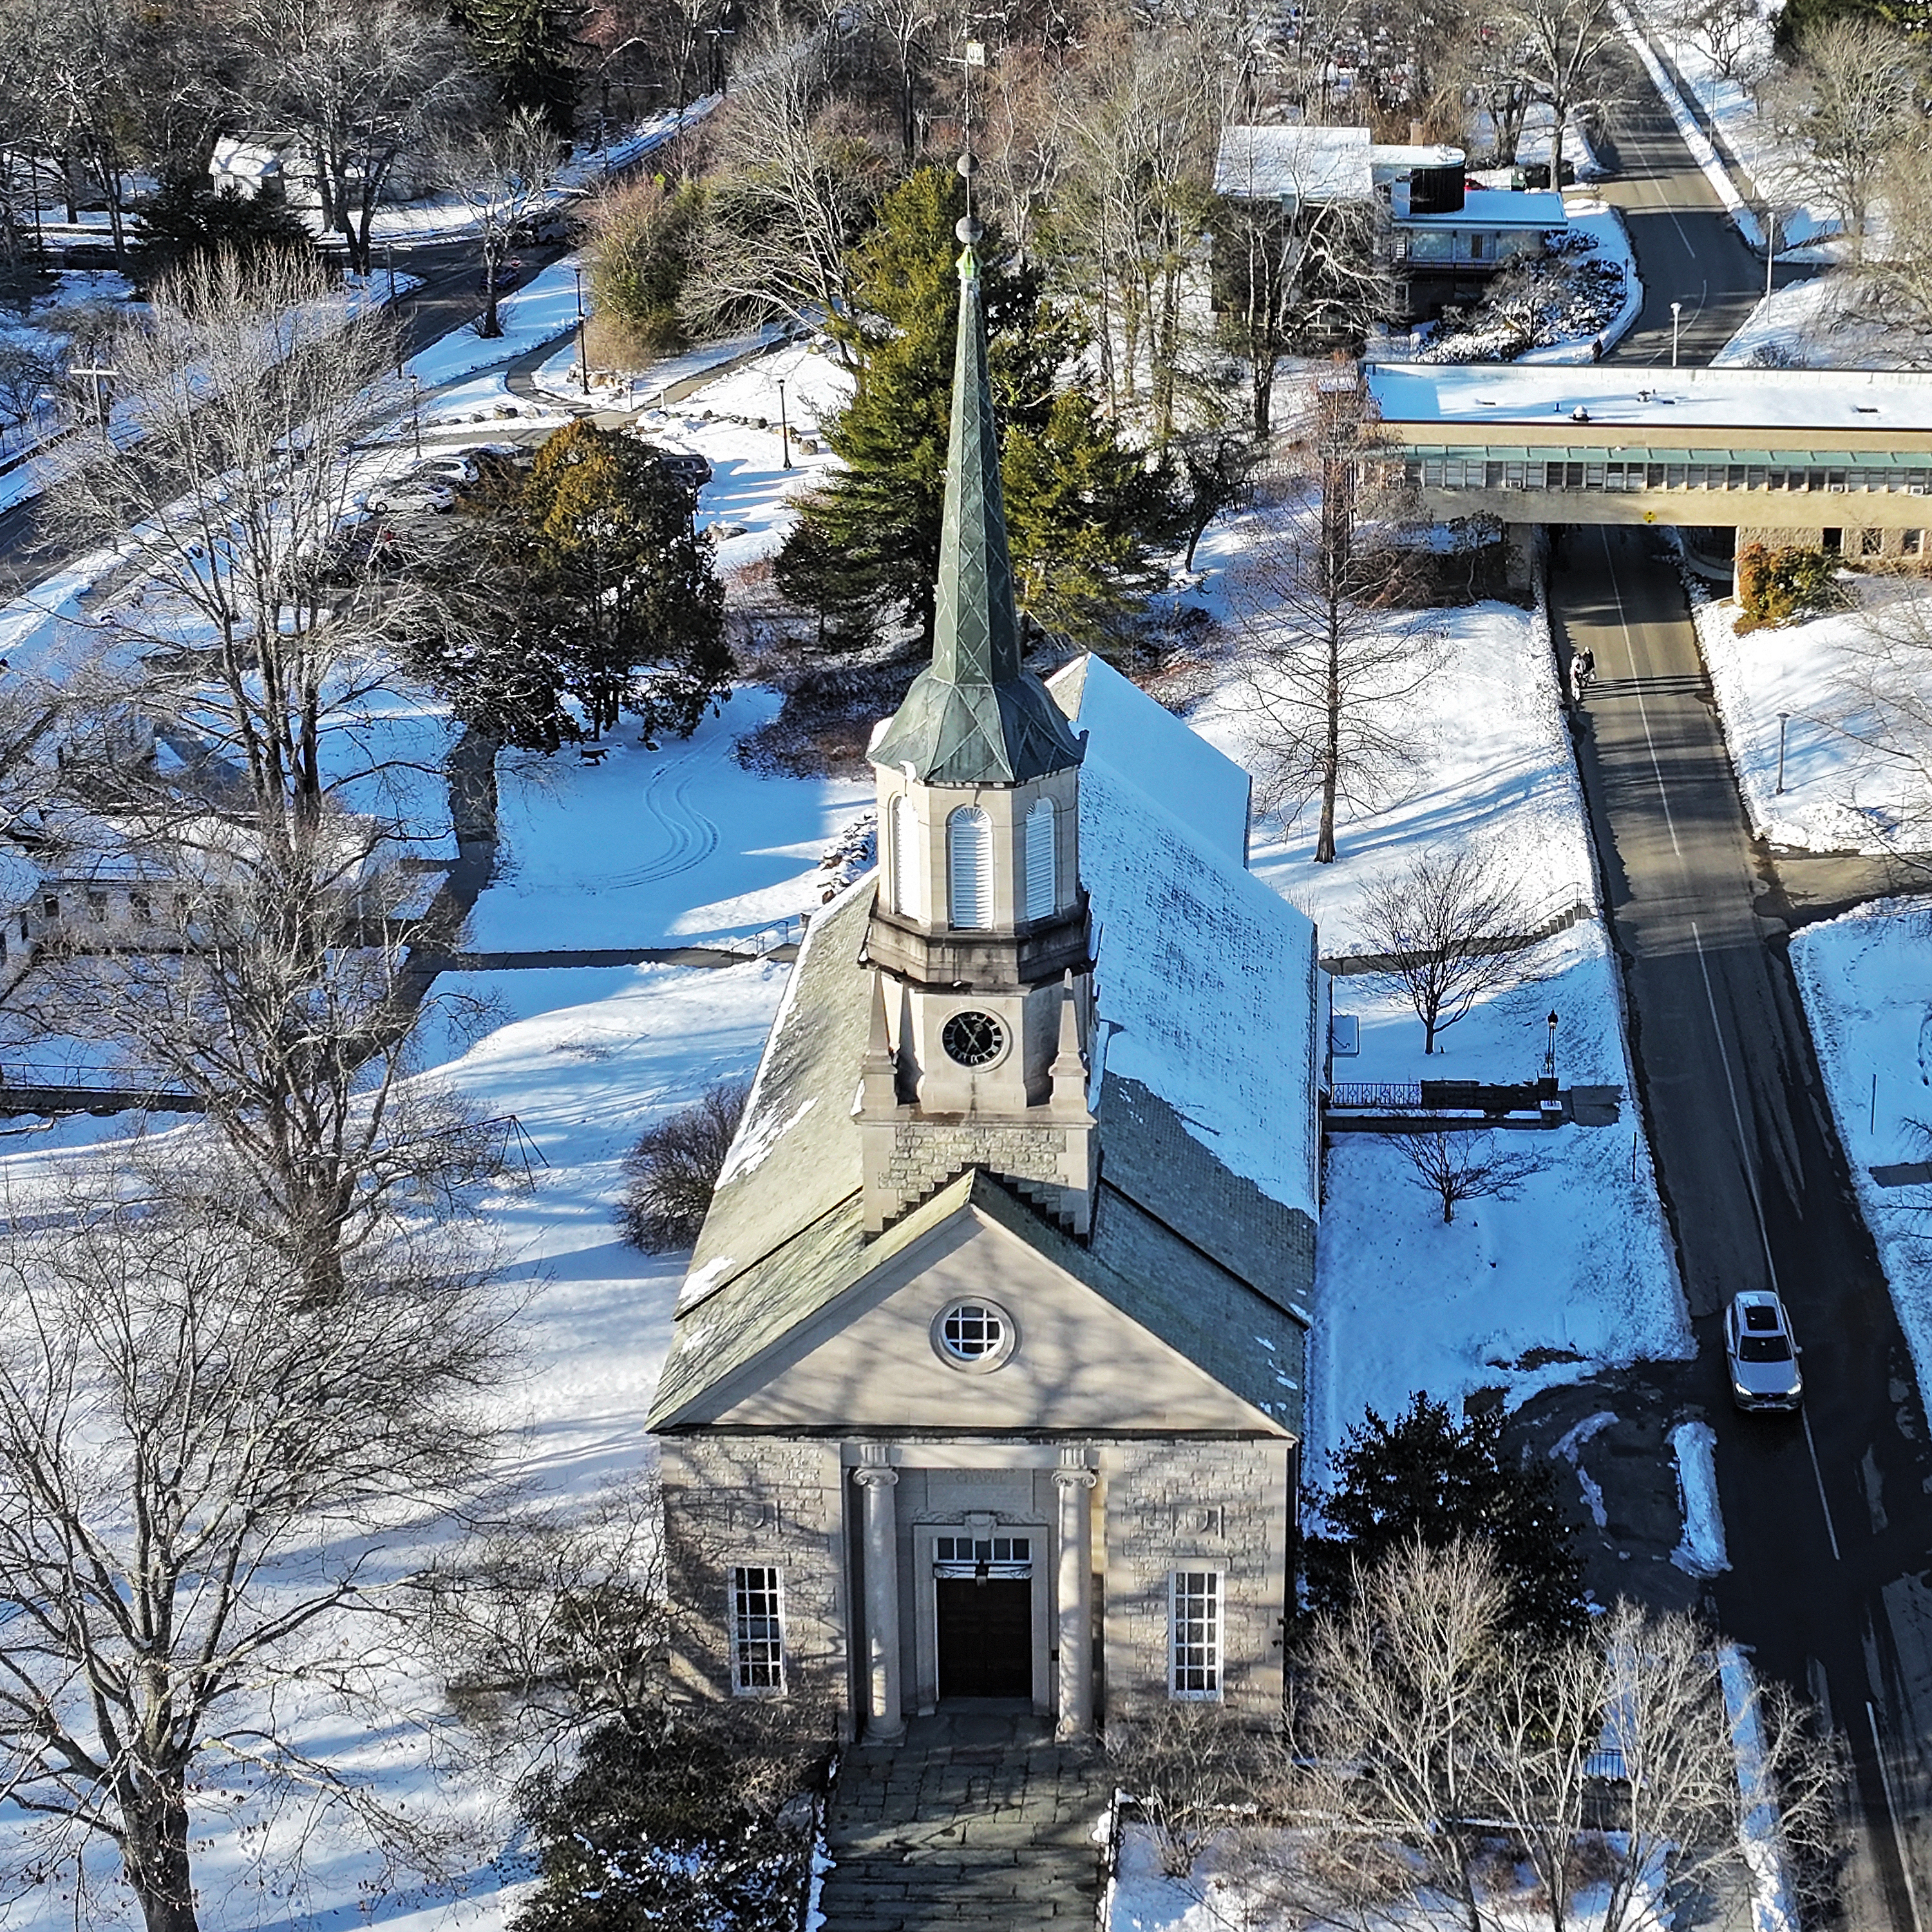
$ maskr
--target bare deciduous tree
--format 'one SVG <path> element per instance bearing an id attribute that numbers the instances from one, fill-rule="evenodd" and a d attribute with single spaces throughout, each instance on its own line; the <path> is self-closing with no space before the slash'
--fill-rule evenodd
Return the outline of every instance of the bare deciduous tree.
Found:
<path id="1" fill-rule="evenodd" d="M 1918 368 L 1932 360 L 1932 148 L 1922 139 L 1907 142 L 1886 158 L 1877 193 L 1884 218 L 1877 236 L 1869 239 L 1850 272 L 1846 310 L 1850 314 L 1884 326 L 1888 345 Z"/>
<path id="2" fill-rule="evenodd" d="M 1428 614 L 1396 610 L 1411 560 L 1400 542 L 1400 522 L 1412 514 L 1405 493 L 1384 486 L 1372 423 L 1353 374 L 1340 370 L 1297 399 L 1300 446 L 1311 471 L 1317 500 L 1279 538 L 1256 552 L 1238 596 L 1247 646 L 1248 683 L 1258 726 L 1263 801 L 1292 822 L 1312 801 L 1319 810 L 1315 860 L 1326 864 L 1336 857 L 1339 808 L 1380 803 L 1401 768 L 1409 744 L 1408 705 L 1431 670 L 1443 633 Z"/>
<path id="3" fill-rule="evenodd" d="M 481 98 L 481 82 L 446 13 L 406 0 L 368 0 L 351 8 L 331 4 L 328 0 L 248 0 L 238 26 L 248 55 L 238 82 L 237 104 L 259 128 L 292 126 L 306 146 L 326 226 L 342 235 L 353 268 L 366 273 L 371 266 L 370 230 L 375 211 L 400 167 L 430 156 L 440 136 L 472 112 Z"/>
<path id="4" fill-rule="evenodd" d="M 801 50 L 790 26 L 768 16 L 750 35 L 744 54 L 744 76 L 706 129 L 706 151 L 713 164 L 680 306 L 694 328 L 710 331 L 778 316 L 813 324 L 853 320 L 849 259 L 889 173 L 872 141 L 843 113 L 829 88 L 815 43 Z"/>
<path id="5" fill-rule="evenodd" d="M 1863 250 L 1870 212 L 1894 158 L 1900 149 L 1925 141 L 1925 122 L 1921 104 L 1926 83 L 1923 58 L 1906 36 L 1869 16 L 1848 14 L 1807 30 L 1790 68 L 1780 70 L 1760 92 L 1761 108 L 1780 138 L 1804 155 L 1810 173 L 1843 222 L 1856 254 Z"/>
<path id="6" fill-rule="evenodd" d="M 1567 133 L 1579 121 L 1608 106 L 1621 84 L 1626 68 L 1620 28 L 1610 0 L 1510 0 L 1498 23 L 1504 46 L 1511 46 L 1532 98 L 1548 107 L 1552 118 L 1550 181 L 1552 188 L 1561 184 Z"/>
<path id="7" fill-rule="evenodd" d="M 56 1212 L 9 1220 L 0 1252 L 0 1611 L 8 1634 L 0 1659 L 0 1784 L 40 1826 L 40 1856 L 50 1864 L 77 1860 L 103 1839 L 116 1848 L 150 1932 L 194 1932 L 191 1804 L 197 1791 L 296 1789 L 350 1808 L 402 1850 L 416 1828 L 384 1813 L 341 1765 L 304 1742 L 292 1720 L 314 1696 L 352 1694 L 371 1676 L 375 1610 L 396 1611 L 377 1564 L 381 1531 L 445 1508 L 490 1448 L 472 1399 L 500 1363 L 498 1328 L 440 1230 L 434 1262 L 424 1247 L 387 1253 L 326 1308 L 315 1307 L 280 1260 L 124 1173 L 97 1175 Z"/>
<path id="8" fill-rule="evenodd" d="M 1378 971 L 1407 996 L 1425 1030 L 1425 1053 L 1434 1053 L 1438 1034 L 1467 1016 L 1478 1000 L 1519 984 L 1528 917 L 1518 886 L 1479 850 L 1466 847 L 1446 853 L 1424 853 L 1402 872 L 1375 882 L 1364 893 L 1359 929 L 1370 948 L 1388 962 Z"/>
<path id="9" fill-rule="evenodd" d="M 1532 1152 L 1503 1150 L 1487 1131 L 1445 1131 L 1401 1135 L 1395 1143 L 1420 1184 L 1441 1202 L 1444 1224 L 1453 1223 L 1455 1208 L 1463 1202 L 1484 1198 L 1514 1198 L 1524 1181 L 1539 1170 L 1540 1163 Z"/>
<path id="10" fill-rule="evenodd" d="M 722 1082 L 708 1089 L 696 1103 L 671 1114 L 647 1129 L 625 1159 L 626 1190 L 617 1216 L 626 1241 L 646 1252 L 658 1252 L 691 1245 L 700 1231 L 750 1091 L 748 1081 Z"/>
<path id="11" fill-rule="evenodd" d="M 1448 1908 L 1470 1932 L 1491 1932 L 1538 1910 L 1554 1932 L 1586 1923 L 1605 1932 L 1630 1932 L 1652 1920 L 1658 1900 L 1695 1888 L 1740 1902 L 1768 1882 L 1802 1890 L 1804 1875 L 1832 1841 L 1839 1768 L 1807 1712 L 1781 1690 L 1752 1685 L 1748 1670 L 1694 1620 L 1618 1604 L 1580 1636 L 1553 1646 L 1528 1642 L 1506 1630 L 1504 1590 L 1486 1551 L 1472 1544 L 1433 1551 L 1417 1544 L 1364 1576 L 1348 1611 L 1317 1621 L 1302 1646 L 1290 1718 L 1292 1749 L 1270 1758 L 1259 1798 L 1262 1816 L 1291 1828 L 1254 1838 L 1248 1868 L 1298 1924 L 1366 1930 Z M 1527 1896 L 1513 1876 L 1526 1863 L 1537 1881 Z"/>
<path id="12" fill-rule="evenodd" d="M 545 206 L 562 158 L 560 143 L 540 115 L 525 108 L 514 112 L 502 122 L 447 141 L 438 152 L 438 170 L 444 182 L 469 212 L 476 232 L 482 271 L 483 312 L 476 332 L 488 339 L 503 333 L 498 314 L 498 284 L 520 227 Z"/>

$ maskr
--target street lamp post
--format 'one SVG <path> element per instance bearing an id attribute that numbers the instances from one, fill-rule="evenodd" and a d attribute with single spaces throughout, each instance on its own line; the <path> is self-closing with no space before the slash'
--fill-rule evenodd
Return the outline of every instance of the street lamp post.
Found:
<path id="1" fill-rule="evenodd" d="M 1559 1018 L 1558 1012 L 1553 1010 L 1547 1015 L 1548 1042 L 1544 1071 L 1546 1077 L 1553 1079 L 1556 1075 L 1556 1040 Z"/>
<path id="2" fill-rule="evenodd" d="M 1774 209 L 1768 208 L 1766 212 L 1766 298 L 1768 301 L 1773 292 L 1772 275 L 1776 253 L 1775 240 L 1778 216 Z"/>
<path id="3" fill-rule="evenodd" d="M 386 242 L 386 263 L 387 272 L 388 301 L 393 305 L 396 294 L 393 242 Z"/>
<path id="4" fill-rule="evenodd" d="M 1785 789 L 1786 755 L 1789 712 L 1780 711 L 1779 714 L 1780 729 L 1778 768 L 1774 795 L 1782 795 Z"/>
<path id="5" fill-rule="evenodd" d="M 1672 365 L 1674 370 L 1678 366 L 1679 335 L 1682 304 L 1680 301 L 1673 300 L 1670 305 L 1672 319 Z"/>
<path id="6" fill-rule="evenodd" d="M 777 382 L 781 417 L 782 467 L 788 471 L 792 466 L 789 452 L 788 420 L 787 414 L 784 380 L 780 378 Z"/>
<path id="7" fill-rule="evenodd" d="M 423 455 L 420 412 L 420 379 L 412 374 L 408 378 L 412 387 L 412 410 L 414 446 L 416 460 L 420 464 Z"/>
<path id="8" fill-rule="evenodd" d="M 573 264 L 573 273 L 576 286 L 577 331 L 580 391 L 587 397 L 589 389 L 587 358 L 585 337 L 586 316 L 582 299 L 581 267 Z"/>

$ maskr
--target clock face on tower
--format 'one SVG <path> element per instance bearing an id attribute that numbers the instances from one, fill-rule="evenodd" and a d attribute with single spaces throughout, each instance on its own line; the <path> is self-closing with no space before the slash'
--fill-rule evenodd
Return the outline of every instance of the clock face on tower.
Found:
<path id="1" fill-rule="evenodd" d="M 941 1032 L 941 1045 L 947 1056 L 960 1066 L 973 1068 L 986 1065 L 998 1058 L 1004 1046 L 1004 1033 L 997 1018 L 984 1012 L 970 1010 L 954 1014 L 946 1022 Z"/>

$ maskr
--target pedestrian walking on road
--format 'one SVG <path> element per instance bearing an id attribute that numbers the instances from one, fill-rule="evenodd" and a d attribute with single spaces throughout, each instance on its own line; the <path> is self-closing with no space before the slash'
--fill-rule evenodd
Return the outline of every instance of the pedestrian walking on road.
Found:
<path id="1" fill-rule="evenodd" d="M 1586 692 L 1595 680 L 1594 653 L 1586 647 L 1574 651 L 1570 662 L 1570 691 L 1573 701 L 1580 704 Z"/>

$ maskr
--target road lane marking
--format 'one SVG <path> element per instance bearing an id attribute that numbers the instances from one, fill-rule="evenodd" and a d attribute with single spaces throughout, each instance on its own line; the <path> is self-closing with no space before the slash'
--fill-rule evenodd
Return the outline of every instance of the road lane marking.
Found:
<path id="1" fill-rule="evenodd" d="M 1697 922 L 1694 920 L 1690 924 L 1737 1133 L 1740 1157 L 1760 1231 L 1772 1290 L 1778 1290 L 1777 1269 L 1770 1243 L 1749 1142 L 1743 1121 L 1736 1084 Z M 1835 1561 L 1842 1561 L 1807 1414 L 1801 1409 L 1801 1417 L 1829 1544 Z"/>
<path id="2" fill-rule="evenodd" d="M 1914 1932 L 1924 1932 L 1898 1819 L 1892 1786 L 1872 1702 L 1868 1698 L 1865 1705 L 1894 1850 L 1904 1880 Z"/>
<path id="3" fill-rule="evenodd" d="M 1607 526 L 1599 525 L 1599 532 L 1631 670 L 1633 686 L 1637 700 L 1654 777 L 1674 851 L 1682 859 L 1682 851 L 1655 746 L 1635 657 L 1635 650 L 1607 538 Z"/>
<path id="4" fill-rule="evenodd" d="M 1804 1433 L 1825 1520 L 1829 1541 L 1834 1560 L 1842 1561 L 1828 1502 L 1826 1499 L 1821 1471 L 1809 1422 L 1808 1413 L 1801 1410 Z"/>

